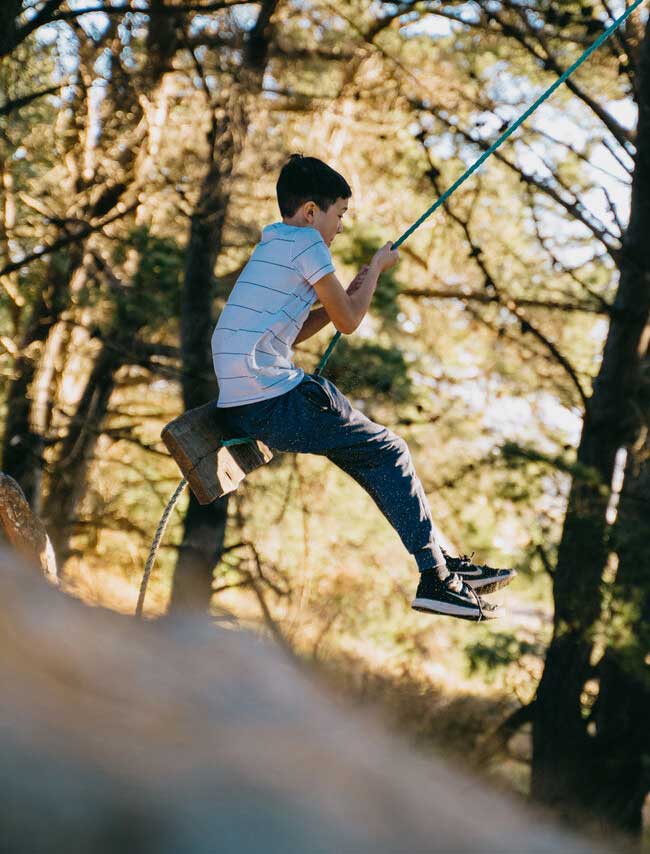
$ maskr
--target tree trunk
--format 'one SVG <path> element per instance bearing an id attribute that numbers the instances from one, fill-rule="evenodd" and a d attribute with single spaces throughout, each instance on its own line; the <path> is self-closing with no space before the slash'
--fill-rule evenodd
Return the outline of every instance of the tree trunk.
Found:
<path id="1" fill-rule="evenodd" d="M 643 803 L 650 788 L 650 736 L 647 723 L 650 704 L 650 677 L 647 660 L 650 649 L 650 539 L 648 535 L 648 509 L 650 505 L 650 442 L 646 435 L 645 442 L 629 451 L 614 537 L 614 544 L 619 560 L 611 608 L 614 618 L 608 648 L 599 666 L 600 690 L 592 715 L 595 731 L 596 749 L 588 805 L 590 810 L 621 829 L 637 834 L 641 832 Z M 646 430 L 650 423 L 650 408 L 646 399 Z M 644 391 L 650 392 L 649 382 Z"/>
<path id="2" fill-rule="evenodd" d="M 50 528 L 60 566 L 63 567 L 70 553 L 70 537 L 73 531 L 77 508 L 86 491 L 88 475 L 97 441 L 116 382 L 116 374 L 125 362 L 124 353 L 128 352 L 141 329 L 142 321 L 139 316 L 122 311 L 117 304 L 113 309 L 115 314 L 112 326 L 105 335 L 105 341 L 95 362 L 64 439 L 52 469 L 44 515 Z M 149 127 L 149 156 L 138 161 L 136 146 L 131 147 L 123 158 L 123 164 L 129 173 L 135 168 L 137 181 L 144 185 L 156 153 L 160 132 L 167 115 L 167 104 L 170 93 L 165 84 L 165 77 L 159 77 L 149 68 L 146 80 L 154 89 L 148 94 L 154 107 Z M 100 205 L 107 211 L 117 204 L 128 186 L 118 181 L 103 193 L 92 211 L 96 216 Z M 99 269 L 111 282 L 113 289 L 125 291 L 123 284 L 104 263 Z M 171 58 L 166 55 L 156 58 L 154 65 L 162 76 Z M 140 224 L 136 210 L 136 223 Z M 112 96 L 116 103 L 117 92 Z M 152 51 L 157 43 L 154 38 Z"/>
<path id="3" fill-rule="evenodd" d="M 29 324 L 20 344 L 21 352 L 13 367 L 15 377 L 10 386 L 7 399 L 7 415 L 2 454 L 3 471 L 17 481 L 31 506 L 36 500 L 43 461 L 44 437 L 33 429 L 31 414 L 33 401 L 31 395 L 32 387 L 38 366 L 34 352 L 29 352 L 36 345 L 44 346 L 50 332 L 57 321 L 66 304 L 71 278 L 80 266 L 83 258 L 83 245 L 73 243 L 68 252 L 66 269 L 62 269 L 62 257 L 59 253 L 51 256 L 46 280 L 33 309 Z"/>
<path id="4" fill-rule="evenodd" d="M 45 437 L 34 428 L 33 405 L 33 385 L 38 369 L 38 362 L 28 349 L 39 344 L 44 346 L 51 331 L 68 307 L 71 292 L 81 289 L 84 283 L 75 283 L 74 276 L 83 274 L 82 266 L 88 238 L 82 237 L 66 250 L 67 255 L 61 252 L 53 254 L 49 260 L 47 278 L 33 309 L 29 324 L 21 342 L 21 353 L 14 367 L 15 377 L 8 392 L 8 414 L 2 453 L 3 469 L 18 481 L 31 505 L 35 506 L 38 502 L 45 443 Z M 91 120 L 87 116 L 87 126 L 79 119 L 80 126 L 75 130 L 75 144 L 70 147 L 71 156 L 67 161 L 69 169 L 66 189 L 74 196 L 83 183 L 81 176 L 83 169 L 82 138 L 89 136 L 88 126 Z M 127 186 L 123 183 L 114 183 L 105 188 L 97 200 L 78 215 L 90 221 L 109 213 L 119 203 Z M 75 113 L 88 116 L 87 97 L 82 93 L 74 104 Z"/>
<path id="5" fill-rule="evenodd" d="M 88 471 L 101 427 L 115 383 L 115 373 L 121 365 L 121 357 L 114 346 L 105 344 L 95 362 L 74 415 L 68 426 L 68 432 L 61 443 L 57 463 L 53 466 L 43 516 L 51 535 L 59 565 L 62 570 L 69 553 L 70 537 L 72 533 L 78 504 L 85 493 Z"/>
<path id="6" fill-rule="evenodd" d="M 181 344 L 183 371 L 182 388 L 185 410 L 195 408 L 217 397 L 217 386 L 211 363 L 212 306 L 213 298 L 213 270 L 221 240 L 229 194 L 226 188 L 227 173 L 222 179 L 224 160 L 211 163 L 202 184 L 197 210 L 192 217 L 184 279 L 181 308 Z M 172 587 L 171 610 L 188 609 L 205 610 L 211 598 L 212 574 L 222 552 L 227 516 L 227 496 L 208 505 L 200 505 L 192 493 L 184 522 L 183 538 L 178 554 Z M 232 169 L 234 145 L 230 136 L 232 146 L 227 162 Z"/>
<path id="7" fill-rule="evenodd" d="M 589 801 L 590 775 L 584 772 L 594 754 L 593 738 L 588 734 L 581 696 L 590 672 L 594 628 L 601 611 L 601 581 L 609 549 L 606 514 L 616 453 L 622 447 L 633 444 L 639 429 L 635 403 L 638 384 L 639 346 L 650 308 L 650 107 L 650 35 L 647 27 L 640 58 L 638 146 L 632 187 L 631 214 L 621 253 L 620 281 L 601 366 L 585 417 L 577 461 L 594 473 L 594 478 L 577 477 L 572 484 L 554 581 L 555 614 L 554 631 L 538 693 L 534 720 L 532 793 L 538 799 L 556 805 Z"/>
<path id="8" fill-rule="evenodd" d="M 183 364 L 183 400 L 186 410 L 197 407 L 217 397 L 217 387 L 211 361 L 211 338 L 214 322 L 212 308 L 214 296 L 213 279 L 214 265 L 221 246 L 223 227 L 230 196 L 230 179 L 242 151 L 247 130 L 249 102 L 261 89 L 271 33 L 271 19 L 279 0 L 264 0 L 256 22 L 249 35 L 238 85 L 232 84 L 223 120 L 214 119 L 209 137 L 210 157 L 196 210 L 192 216 L 181 308 L 181 344 Z M 227 520 L 227 496 L 209 505 L 200 505 L 191 494 L 173 582 L 171 610 L 183 608 L 204 610 L 210 602 L 213 572 L 222 552 Z"/>
<path id="9" fill-rule="evenodd" d="M 633 403 L 638 419 L 636 440 L 628 446 L 625 473 L 612 540 L 619 561 L 612 596 L 609 643 L 599 667 L 599 695 L 592 714 L 597 748 L 590 807 L 611 823 L 633 833 L 641 833 L 643 804 L 650 787 L 650 737 L 646 720 L 650 703 L 650 678 L 648 671 L 650 648 L 650 539 L 647 535 L 650 501 L 650 326 L 646 326 L 641 342 L 637 390 Z M 650 67 L 650 35 L 647 31 L 642 51 L 639 93 L 639 142 L 632 216 L 628 233 L 628 251 L 640 283 L 645 282 L 645 293 L 650 293 Z"/>

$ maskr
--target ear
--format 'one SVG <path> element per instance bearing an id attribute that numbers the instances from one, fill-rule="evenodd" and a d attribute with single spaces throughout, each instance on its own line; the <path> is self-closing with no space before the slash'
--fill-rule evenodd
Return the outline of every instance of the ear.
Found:
<path id="1" fill-rule="evenodd" d="M 303 210 L 305 218 L 309 223 L 313 223 L 315 215 L 316 209 L 316 203 L 312 201 L 309 201 L 305 203 Z"/>

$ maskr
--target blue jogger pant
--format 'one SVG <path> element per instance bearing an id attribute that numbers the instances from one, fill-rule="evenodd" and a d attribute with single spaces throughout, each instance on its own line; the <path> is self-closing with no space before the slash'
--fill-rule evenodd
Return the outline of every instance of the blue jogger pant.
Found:
<path id="1" fill-rule="evenodd" d="M 259 439 L 272 448 L 281 451 L 324 455 L 357 481 L 370 495 L 398 534 L 409 553 L 415 557 L 419 570 L 436 569 L 441 578 L 447 575 L 444 557 L 437 542 L 429 506 L 421 483 L 415 472 L 407 443 L 387 428 L 373 422 L 352 406 L 346 397 L 329 381 L 321 376 L 306 374 L 300 384 L 287 393 L 264 401 L 219 410 L 224 425 L 232 435 Z"/>

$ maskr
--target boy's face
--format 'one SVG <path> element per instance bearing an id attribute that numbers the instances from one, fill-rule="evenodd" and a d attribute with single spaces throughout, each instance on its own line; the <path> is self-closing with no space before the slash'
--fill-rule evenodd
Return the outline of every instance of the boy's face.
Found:
<path id="1" fill-rule="evenodd" d="M 307 202 L 304 207 L 305 209 L 305 216 L 308 221 L 308 224 L 317 229 L 320 233 L 329 248 L 333 240 L 342 230 L 342 218 L 348 208 L 349 199 L 338 198 L 326 211 L 322 211 L 314 202 Z"/>

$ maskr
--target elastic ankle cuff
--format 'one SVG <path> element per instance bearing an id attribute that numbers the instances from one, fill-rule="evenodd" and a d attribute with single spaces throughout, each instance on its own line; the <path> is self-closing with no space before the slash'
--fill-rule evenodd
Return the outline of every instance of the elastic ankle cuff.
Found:
<path id="1" fill-rule="evenodd" d="M 449 574 L 444 557 L 438 547 L 426 547 L 414 553 L 414 556 L 420 572 L 434 571 L 440 580 L 444 580 Z"/>

